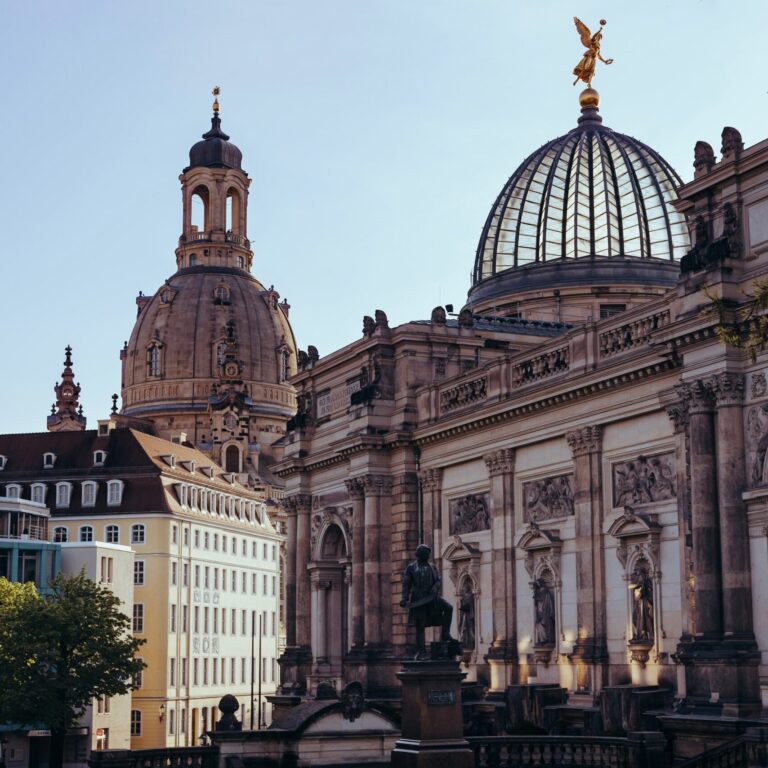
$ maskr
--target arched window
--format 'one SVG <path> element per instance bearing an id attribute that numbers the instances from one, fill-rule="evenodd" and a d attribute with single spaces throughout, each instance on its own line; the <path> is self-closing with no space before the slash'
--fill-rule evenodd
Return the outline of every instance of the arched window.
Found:
<path id="1" fill-rule="evenodd" d="M 147 349 L 147 376 L 152 377 L 158 377 L 161 375 L 162 367 L 162 346 L 156 342 L 150 345 Z"/>
<path id="2" fill-rule="evenodd" d="M 218 305 L 230 305 L 231 293 L 229 286 L 222 281 L 214 289 L 214 303 Z"/>
<path id="3" fill-rule="evenodd" d="M 190 221 L 192 230 L 201 233 L 207 233 L 210 229 L 209 206 L 209 192 L 206 186 L 200 185 L 193 191 L 190 202 L 191 207 L 190 214 L 191 218 Z"/>
<path id="4" fill-rule="evenodd" d="M 130 540 L 131 544 L 142 544 L 146 543 L 146 530 L 144 524 L 132 524 L 131 527 L 131 533 Z"/>
<path id="5" fill-rule="evenodd" d="M 116 525 L 108 525 L 105 529 L 105 539 L 107 543 L 119 543 L 119 527 Z"/>
<path id="6" fill-rule="evenodd" d="M 241 269 L 245 268 L 244 267 L 244 260 L 242 256 L 237 254 L 236 259 L 236 266 Z"/>
<path id="7" fill-rule="evenodd" d="M 87 525 L 85 526 L 81 526 L 79 530 L 79 541 L 84 542 L 93 542 L 93 527 Z"/>
<path id="8" fill-rule="evenodd" d="M 53 468 L 56 460 L 56 454 L 49 452 L 44 453 L 43 462 L 43 467 L 47 469 L 48 468 Z"/>
<path id="9" fill-rule="evenodd" d="M 230 188 L 227 193 L 226 206 L 226 231 L 240 234 L 244 234 L 240 229 L 241 204 L 239 191 L 234 188 Z"/>
<path id="10" fill-rule="evenodd" d="M 58 543 L 67 542 L 68 540 L 68 531 L 67 527 L 60 526 L 53 529 L 53 541 Z"/>
<path id="11" fill-rule="evenodd" d="M 193 253 L 189 255 L 189 267 L 192 267 L 197 265 L 197 254 Z"/>
<path id="12" fill-rule="evenodd" d="M 72 484 L 69 482 L 58 482 L 56 488 L 56 507 L 61 508 L 65 508 L 69 507 L 70 503 Z"/>
<path id="13" fill-rule="evenodd" d="M 232 444 L 227 446 L 225 454 L 225 468 L 227 472 L 231 472 L 240 473 L 240 448 L 236 445 Z"/>
<path id="14" fill-rule="evenodd" d="M 41 504 L 45 504 L 46 488 L 45 484 L 39 483 L 34 483 L 31 487 L 31 501 Z"/>
<path id="15" fill-rule="evenodd" d="M 287 349 L 283 349 L 280 353 L 280 381 L 287 381 L 290 376 L 290 353 Z"/>
<path id="16" fill-rule="evenodd" d="M 108 481 L 107 502 L 108 506 L 119 506 L 121 503 L 124 484 L 122 480 L 116 479 Z"/>
<path id="17" fill-rule="evenodd" d="M 97 487 L 97 483 L 94 481 L 84 481 L 82 484 L 82 507 L 93 507 L 96 501 Z"/>

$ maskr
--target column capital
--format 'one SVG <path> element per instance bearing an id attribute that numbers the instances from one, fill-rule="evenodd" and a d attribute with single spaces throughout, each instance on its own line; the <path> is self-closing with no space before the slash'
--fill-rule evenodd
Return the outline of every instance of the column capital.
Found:
<path id="1" fill-rule="evenodd" d="M 666 405 L 666 412 L 673 424 L 675 434 L 684 433 L 689 424 L 690 420 L 689 413 L 688 400 L 684 398 L 680 399 L 670 404 Z"/>
<path id="2" fill-rule="evenodd" d="M 485 463 L 490 477 L 512 472 L 514 470 L 515 452 L 515 448 L 503 448 L 484 455 L 483 459 Z"/>
<path id="3" fill-rule="evenodd" d="M 710 384 L 715 401 L 717 407 L 742 404 L 744 397 L 745 382 L 743 374 L 726 371 L 715 375 L 710 380 Z"/>
<path id="4" fill-rule="evenodd" d="M 419 474 L 419 479 L 421 488 L 424 492 L 439 491 L 442 486 L 442 476 L 443 472 L 442 468 L 430 468 L 422 470 Z"/>
<path id="5" fill-rule="evenodd" d="M 295 494 L 284 499 L 283 504 L 288 514 L 294 515 L 300 512 L 308 512 L 311 510 L 312 498 L 310 494 Z"/>
<path id="6" fill-rule="evenodd" d="M 709 413 L 713 410 L 714 400 L 711 380 L 705 379 L 683 382 L 683 383 L 675 388 L 681 398 L 686 401 L 689 414 L 694 414 Z"/>
<path id="7" fill-rule="evenodd" d="M 362 480 L 364 487 L 365 496 L 383 496 L 388 495 L 391 491 L 393 479 L 388 475 L 371 474 L 363 476 Z"/>
<path id="8" fill-rule="evenodd" d="M 345 485 L 347 490 L 348 496 L 350 500 L 360 500 L 364 498 L 364 486 L 363 479 L 359 477 L 356 477 L 345 480 Z"/>
<path id="9" fill-rule="evenodd" d="M 566 433 L 566 439 L 572 452 L 574 457 L 590 453 L 594 453 L 600 451 L 602 436 L 602 427 L 599 425 L 590 425 Z"/>

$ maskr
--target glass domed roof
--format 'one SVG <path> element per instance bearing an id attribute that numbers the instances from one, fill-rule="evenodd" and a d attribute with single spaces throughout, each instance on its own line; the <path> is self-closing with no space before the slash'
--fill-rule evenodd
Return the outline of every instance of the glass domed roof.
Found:
<path id="1" fill-rule="evenodd" d="M 484 226 L 477 251 L 473 276 L 473 284 L 507 270 L 533 263 L 566 259 L 628 257 L 674 260 L 681 258 L 690 247 L 686 220 L 673 206 L 680 177 L 656 151 L 639 141 L 603 126 L 597 109 L 598 93 L 588 88 L 581 95 L 582 115 L 576 128 L 536 150 L 515 171 L 498 196 Z"/>

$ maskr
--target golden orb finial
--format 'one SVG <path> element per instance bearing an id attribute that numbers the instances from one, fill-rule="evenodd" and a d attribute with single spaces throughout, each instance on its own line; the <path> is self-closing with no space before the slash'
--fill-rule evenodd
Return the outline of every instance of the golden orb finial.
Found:
<path id="1" fill-rule="evenodd" d="M 219 109 L 218 94 L 219 96 L 221 90 L 219 86 L 215 86 L 212 90 L 212 94 L 214 95 L 213 110 L 214 112 L 218 113 Z"/>
<path id="2" fill-rule="evenodd" d="M 590 87 L 588 87 L 581 92 L 579 96 L 579 103 L 582 110 L 587 109 L 597 109 L 599 106 L 600 96 L 597 90 Z"/>

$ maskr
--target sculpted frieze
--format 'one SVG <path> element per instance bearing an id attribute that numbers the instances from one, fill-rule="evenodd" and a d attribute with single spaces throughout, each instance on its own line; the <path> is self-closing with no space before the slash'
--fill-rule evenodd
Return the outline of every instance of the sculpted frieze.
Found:
<path id="1" fill-rule="evenodd" d="M 523 483 L 523 508 L 524 522 L 528 523 L 574 515 L 574 474 L 563 474 L 529 482 Z"/>
<path id="2" fill-rule="evenodd" d="M 490 525 L 489 502 L 489 493 L 471 494 L 449 501 L 449 529 L 451 535 L 459 535 L 489 529 Z"/>
<path id="3" fill-rule="evenodd" d="M 674 452 L 650 456 L 640 456 L 636 459 L 612 464 L 613 488 L 613 507 L 642 504 L 672 499 L 677 497 L 676 480 L 675 457 Z"/>

